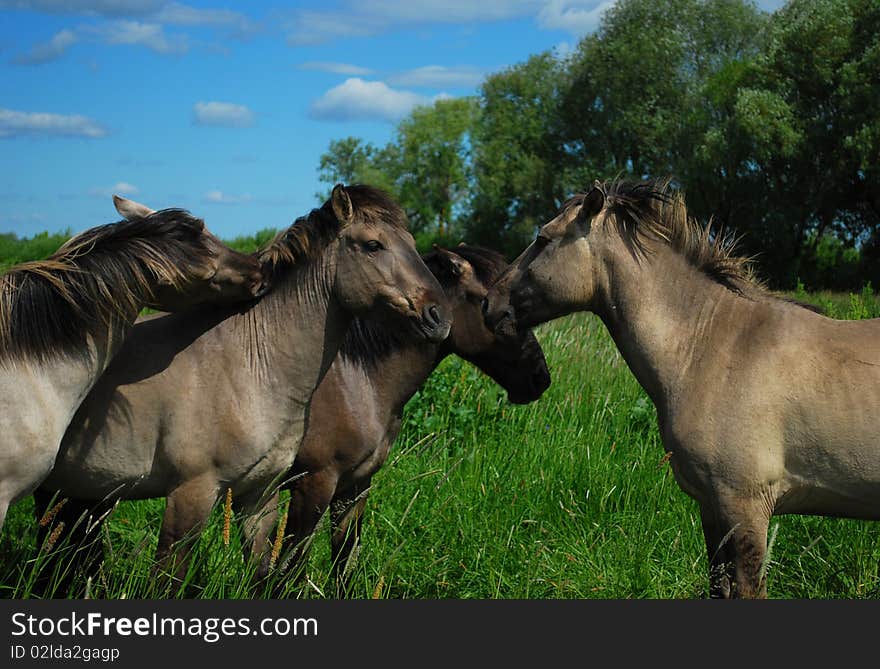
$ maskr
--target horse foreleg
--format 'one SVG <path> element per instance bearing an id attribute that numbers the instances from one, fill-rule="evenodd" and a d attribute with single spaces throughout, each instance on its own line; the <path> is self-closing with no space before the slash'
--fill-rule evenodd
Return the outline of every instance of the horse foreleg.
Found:
<path id="1" fill-rule="evenodd" d="M 719 530 L 720 526 L 714 510 L 710 505 L 701 504 L 701 522 L 706 546 L 709 570 L 709 594 L 710 598 L 726 599 L 731 597 L 731 574 L 733 561 L 730 541 L 733 535 L 724 533 Z"/>
<path id="2" fill-rule="evenodd" d="M 732 579 L 729 596 L 739 598 L 767 598 L 764 564 L 767 552 L 767 534 L 769 522 L 769 514 L 764 505 L 758 500 L 736 496 L 726 496 L 717 500 L 716 517 L 718 521 L 717 532 L 723 532 L 729 546 L 727 553 L 728 566 L 732 561 Z"/>
<path id="3" fill-rule="evenodd" d="M 272 546 L 272 535 L 278 520 L 279 493 L 277 491 L 267 498 L 261 493 L 239 499 L 240 503 L 235 506 L 242 518 L 242 545 L 245 561 L 252 560 L 258 564 L 254 577 L 257 581 L 264 578 L 269 574 Z"/>
<path id="4" fill-rule="evenodd" d="M 218 498 L 218 483 L 213 476 L 193 479 L 182 483 L 167 496 L 165 510 L 156 553 L 157 566 L 162 573 L 173 576 L 178 583 L 184 581 L 189 565 L 189 558 L 192 550 L 210 516 L 212 509 Z"/>
<path id="5" fill-rule="evenodd" d="M 331 553 L 333 574 L 336 583 L 337 597 L 343 597 L 348 591 L 348 577 L 356 559 L 359 548 L 364 510 L 369 489 L 369 482 L 363 486 L 356 486 L 336 496 L 331 505 L 332 532 L 331 541 Z"/>

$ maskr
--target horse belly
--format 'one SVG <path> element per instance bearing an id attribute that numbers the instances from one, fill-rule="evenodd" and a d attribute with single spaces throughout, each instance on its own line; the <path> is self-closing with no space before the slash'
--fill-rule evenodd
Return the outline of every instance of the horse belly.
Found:
<path id="1" fill-rule="evenodd" d="M 49 476 L 42 487 L 61 491 L 65 494 L 82 499 L 98 500 L 111 495 L 128 499 L 148 498 L 162 496 L 167 492 L 166 472 L 156 472 L 154 467 L 153 448 L 139 447 L 136 440 L 131 441 L 95 443 L 92 448 L 80 450 L 76 448 L 62 449 Z"/>
<path id="2" fill-rule="evenodd" d="M 98 500 L 111 496 L 133 499 L 165 496 L 171 479 L 168 460 L 158 455 L 162 442 L 162 422 L 159 417 L 159 404 L 138 405 L 127 401 L 121 401 L 107 411 L 79 412 L 65 434 L 55 465 L 44 485 L 47 489 L 60 490 L 65 494 L 84 499 Z"/>
<path id="3" fill-rule="evenodd" d="M 880 377 L 875 383 L 862 377 L 859 383 L 825 387 L 824 392 L 790 412 L 786 427 L 785 465 L 789 478 L 789 492 L 779 502 L 780 513 L 805 513 L 860 518 L 880 518 Z"/>

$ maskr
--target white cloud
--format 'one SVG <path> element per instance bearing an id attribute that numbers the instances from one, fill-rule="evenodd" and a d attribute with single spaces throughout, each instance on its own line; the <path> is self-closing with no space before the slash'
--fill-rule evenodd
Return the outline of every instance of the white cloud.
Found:
<path id="1" fill-rule="evenodd" d="M 225 28 L 231 29 L 234 37 L 242 38 L 251 36 L 259 30 L 259 26 L 243 13 L 227 9 L 194 8 L 180 3 L 169 3 L 149 18 L 157 23 L 183 26 Z"/>
<path id="2" fill-rule="evenodd" d="M 0 138 L 22 136 L 56 136 L 98 138 L 108 135 L 108 130 L 97 122 L 84 116 L 76 115 L 63 115 L 51 113 L 35 112 L 24 112 L 0 108 Z"/>
<path id="3" fill-rule="evenodd" d="M 127 16 L 140 16 L 158 10 L 168 0 L 0 0 L 0 8 L 7 9 L 18 9 L 57 14 L 74 14 L 108 16 L 114 17 Z"/>
<path id="4" fill-rule="evenodd" d="M 602 15 L 607 9 L 614 5 L 616 0 L 605 0 L 600 2 L 596 0 L 548 0 L 538 14 L 539 26 L 546 29 L 566 31 L 576 36 L 584 35 L 597 29 Z"/>
<path id="5" fill-rule="evenodd" d="M 71 30 L 65 29 L 55 34 L 48 42 L 35 44 L 28 53 L 13 58 L 12 63 L 23 65 L 33 65 L 42 64 L 56 59 L 60 57 L 74 44 L 78 41 L 77 35 Z"/>
<path id="6" fill-rule="evenodd" d="M 461 23 L 495 21 L 522 17 L 527 15 L 543 3 L 539 0 L 483 0 L 476 2 L 472 0 L 423 0 L 417 3 L 405 0 L 350 0 L 348 4 L 351 8 L 392 21 L 411 23 L 441 22 L 446 23 Z"/>
<path id="7" fill-rule="evenodd" d="M 296 67 L 302 70 L 319 71 L 351 76 L 360 76 L 372 74 L 372 70 L 367 68 L 351 64 L 322 61 L 303 62 Z"/>
<path id="8" fill-rule="evenodd" d="M 59 57 L 76 41 L 90 36 L 110 45 L 140 45 L 162 54 L 181 54 L 189 51 L 189 40 L 185 34 L 167 34 L 164 29 L 169 26 L 206 28 L 223 31 L 226 38 L 247 39 L 259 31 L 260 26 L 241 12 L 226 9 L 196 8 L 180 3 L 161 0 L 0 0 L 0 8 L 19 9 L 59 14 L 71 14 L 102 17 L 109 20 L 62 31 L 50 43 L 34 45 L 29 53 L 13 59 L 15 64 L 33 64 L 47 62 Z"/>
<path id="9" fill-rule="evenodd" d="M 249 194 L 238 195 L 234 195 L 218 190 L 212 190 L 207 192 L 203 196 L 203 202 L 217 204 L 240 204 L 250 202 L 252 199 Z"/>
<path id="10" fill-rule="evenodd" d="M 135 186 L 127 182 L 119 182 L 109 188 L 99 187 L 89 189 L 88 193 L 90 196 L 108 198 L 115 194 L 125 196 L 135 195 L 139 193 L 139 189 Z"/>
<path id="11" fill-rule="evenodd" d="M 319 12 L 306 10 L 301 10 L 293 13 L 293 18 L 284 24 L 283 28 L 287 33 L 287 43 L 292 46 L 317 45 L 334 39 L 372 36 L 380 33 L 387 29 L 389 23 L 382 18 L 346 13 Z"/>
<path id="12" fill-rule="evenodd" d="M 403 72 L 388 78 L 388 82 L 394 85 L 407 86 L 416 86 L 437 88 L 450 87 L 473 87 L 479 85 L 485 76 L 485 72 L 471 66 L 458 66 L 450 67 L 434 65 L 417 68 L 409 71 Z"/>
<path id="13" fill-rule="evenodd" d="M 435 23 L 463 23 L 500 20 L 520 17 L 536 10 L 541 4 L 541 0 L 485 0 L 481 2 L 470 0 L 428 0 L 415 3 L 410 0 L 348 0 L 341 11 L 296 10 L 284 27 L 288 35 L 288 44 L 292 46 L 316 45 L 333 40 L 373 36 L 403 25 Z"/>
<path id="14" fill-rule="evenodd" d="M 166 35 L 161 24 L 127 20 L 118 20 L 105 23 L 99 26 L 93 26 L 83 27 L 83 31 L 96 34 L 105 43 L 111 45 L 133 45 L 142 46 L 161 54 L 168 55 L 185 53 L 189 49 L 185 35 Z"/>
<path id="15" fill-rule="evenodd" d="M 302 10 L 294 11 L 282 27 L 287 33 L 290 46 L 313 45 L 337 39 L 372 36 L 395 29 L 402 29 L 416 25 L 435 24 L 465 24 L 510 20 L 534 17 L 540 29 L 561 30 L 579 36 L 597 28 L 601 14 L 605 9 L 614 4 L 614 0 L 482 0 L 478 2 L 471 0 L 423 0 L 417 3 L 410 0 L 344 0 L 341 9 L 329 11 Z"/>
<path id="16" fill-rule="evenodd" d="M 200 101 L 193 106 L 193 121 L 196 125 L 226 127 L 248 127 L 254 124 L 254 113 L 246 106 L 232 103 L 215 101 L 207 102 Z"/>
<path id="17" fill-rule="evenodd" d="M 358 78 L 351 78 L 328 91 L 310 106 L 309 114 L 313 119 L 339 121 L 362 120 L 373 120 L 396 121 L 403 117 L 417 105 L 430 104 L 431 99 L 409 91 L 397 90 L 380 81 L 368 81 Z"/>

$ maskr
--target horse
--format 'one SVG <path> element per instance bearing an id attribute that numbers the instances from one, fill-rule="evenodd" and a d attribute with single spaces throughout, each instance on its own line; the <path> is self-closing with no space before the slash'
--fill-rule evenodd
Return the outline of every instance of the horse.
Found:
<path id="1" fill-rule="evenodd" d="M 56 463 L 42 489 L 74 498 L 96 501 L 166 497 L 166 504 L 156 555 L 159 570 L 180 581 L 186 575 L 191 549 L 220 496 L 231 494 L 236 511 L 246 515 L 262 507 L 264 494 L 291 466 L 304 432 L 313 393 L 335 357 L 353 317 L 366 317 L 398 331 L 402 337 L 438 344 L 449 334 L 450 320 L 442 288 L 418 255 L 403 210 L 389 195 L 371 186 L 337 184 L 326 202 L 283 231 L 256 255 L 274 288 L 244 311 L 218 308 L 144 318 L 135 325 L 116 358 L 81 405 L 65 435 Z M 265 545 L 258 522 L 247 522 L 245 544 Z"/>
<path id="2" fill-rule="evenodd" d="M 709 563 L 709 594 L 713 597 L 766 598 L 767 535 L 770 518 L 777 514 L 806 514 L 880 520 L 880 319 L 840 322 L 773 295 L 756 277 L 754 261 L 737 255 L 735 240 L 728 234 L 715 234 L 689 217 L 683 195 L 670 187 L 668 180 L 599 183 L 568 200 L 494 285 L 483 308 L 488 323 L 501 337 L 581 309 L 593 312 L 602 320 L 630 369 L 657 409 L 659 432 L 678 487 L 698 503 Z"/>
<path id="3" fill-rule="evenodd" d="M 234 304 L 254 299 L 267 290 L 258 260 L 228 248 L 206 229 L 203 221 L 180 209 L 168 209 L 88 229 L 70 239 L 45 260 L 20 263 L 0 278 L 0 386 L 5 400 L 0 420 L 0 529 L 10 505 L 30 494 L 51 471 L 63 435 L 77 407 L 118 352 L 137 315 L 145 306 L 169 312 L 207 303 Z"/>
<path id="4" fill-rule="evenodd" d="M 502 385 L 512 403 L 524 404 L 537 400 L 550 385 L 550 377 L 542 349 L 531 330 L 502 341 L 486 328 L 480 306 L 492 282 L 507 264 L 502 255 L 492 250 L 463 244 L 451 249 L 437 248 L 421 256 L 444 289 L 452 312 L 452 326 L 448 338 L 438 344 L 408 341 L 361 318 L 354 321 L 337 356 L 313 397 L 308 428 L 284 487 L 291 491 L 285 536 L 280 554 L 286 556 L 285 567 L 293 574 L 302 575 L 310 539 L 320 519 L 329 508 L 332 523 L 331 546 L 332 567 L 338 595 L 344 594 L 343 576 L 360 540 L 363 515 L 372 479 L 384 463 L 400 431 L 404 407 L 442 360 L 453 353 L 468 361 Z M 277 499 L 269 500 L 262 516 L 269 525 L 274 525 Z M 260 576 L 268 573 L 269 546 L 264 546 Z"/>

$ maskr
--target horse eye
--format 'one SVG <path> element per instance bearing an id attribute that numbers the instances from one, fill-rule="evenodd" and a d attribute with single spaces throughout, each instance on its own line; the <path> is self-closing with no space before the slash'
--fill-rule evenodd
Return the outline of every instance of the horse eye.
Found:
<path id="1" fill-rule="evenodd" d="M 379 241 L 375 240 L 370 240 L 364 243 L 364 247 L 367 251 L 372 253 L 384 249 L 384 247 Z"/>

